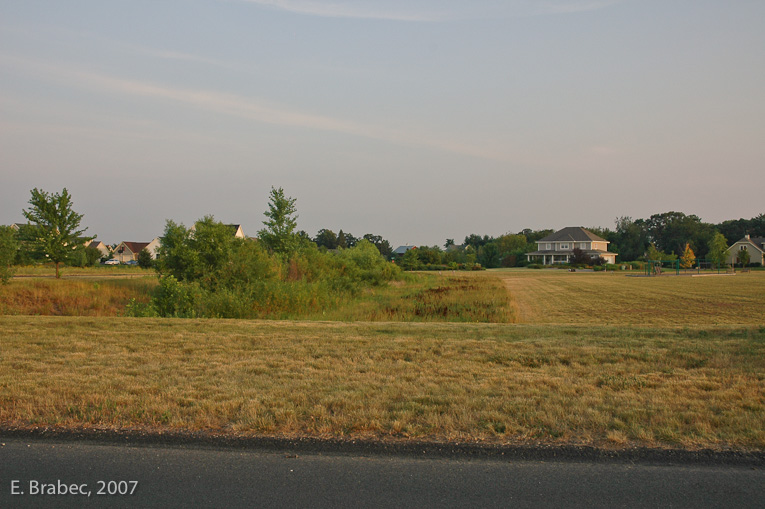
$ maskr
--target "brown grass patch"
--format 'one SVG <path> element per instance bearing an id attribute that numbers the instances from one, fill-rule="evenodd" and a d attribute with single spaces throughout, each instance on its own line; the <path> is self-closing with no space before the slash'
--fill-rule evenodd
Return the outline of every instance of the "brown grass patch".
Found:
<path id="1" fill-rule="evenodd" d="M 141 302 L 148 302 L 150 289 L 157 285 L 156 277 L 145 277 L 134 279 L 108 279 L 104 280 L 68 279 L 15 279 L 10 284 L 0 286 L 0 314 L 15 315 L 23 314 L 28 315 L 80 316 L 118 316 L 124 314 L 126 304 L 132 299 Z"/>
<path id="2" fill-rule="evenodd" d="M 765 449 L 765 327 L 676 328 L 537 326 L 481 324 L 397 324 L 44 317 L 0 317 L 0 424 L 24 426 L 32 425 L 204 430 L 245 435 L 268 435 L 486 440 L 505 443 L 530 442 L 734 448 Z"/>

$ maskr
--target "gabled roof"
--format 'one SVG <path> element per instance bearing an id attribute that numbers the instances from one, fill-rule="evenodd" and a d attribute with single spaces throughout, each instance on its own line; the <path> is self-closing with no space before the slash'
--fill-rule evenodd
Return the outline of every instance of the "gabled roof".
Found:
<path id="1" fill-rule="evenodd" d="M 136 253 L 140 253 L 140 251 L 148 246 L 151 242 L 132 242 L 124 241 L 119 245 L 125 245 L 131 252 Z"/>
<path id="2" fill-rule="evenodd" d="M 241 233 L 241 238 L 245 238 L 246 237 L 241 226 L 241 224 L 225 224 L 223 225 L 230 229 L 232 234 L 237 237 L 237 234 Z M 191 232 L 196 230 L 196 224 L 195 224 L 190 227 Z"/>
<path id="3" fill-rule="evenodd" d="M 416 246 L 408 245 L 404 246 L 400 246 L 393 251 L 393 254 L 403 254 L 408 250 L 416 248 Z"/>
<path id="4" fill-rule="evenodd" d="M 754 237 L 750 238 L 744 237 L 729 247 L 728 250 L 732 249 L 733 245 L 741 243 L 745 243 L 754 245 L 754 247 L 761 251 L 765 252 L 765 237 Z"/>
<path id="5" fill-rule="evenodd" d="M 609 242 L 582 227 L 566 227 L 535 242 L 563 242 L 567 241 L 574 242 L 589 242 L 593 241 L 598 242 Z"/>

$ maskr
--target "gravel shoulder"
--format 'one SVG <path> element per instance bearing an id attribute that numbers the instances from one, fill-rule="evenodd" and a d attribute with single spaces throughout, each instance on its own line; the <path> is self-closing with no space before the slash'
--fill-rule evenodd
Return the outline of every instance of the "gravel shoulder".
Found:
<path id="1" fill-rule="evenodd" d="M 43 427 L 23 428 L 0 426 L 0 438 L 58 442 L 84 442 L 114 445 L 212 448 L 254 450 L 292 454 L 326 454 L 486 460 L 650 464 L 713 466 L 765 467 L 765 451 L 753 450 L 699 449 L 698 450 L 637 447 L 604 448 L 591 446 L 538 443 L 499 444 L 480 441 L 470 442 L 448 442 L 396 439 L 375 440 L 304 437 L 250 436 L 209 432 L 173 431 L 151 431 L 132 429 L 107 430 L 90 428 L 70 429 Z"/>

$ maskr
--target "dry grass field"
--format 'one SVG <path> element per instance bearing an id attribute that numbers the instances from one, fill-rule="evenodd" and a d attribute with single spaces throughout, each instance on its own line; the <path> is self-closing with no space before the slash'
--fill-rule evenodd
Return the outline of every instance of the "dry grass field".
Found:
<path id="1" fill-rule="evenodd" d="M 203 430 L 240 435 L 300 436 L 443 440 L 479 440 L 504 444 L 533 441 L 618 446 L 633 445 L 765 449 L 765 327 L 663 328 L 500 325 L 496 324 L 370 323 L 47 317 L 0 317 L 0 422 L 4 426 L 32 426 Z"/>
<path id="2" fill-rule="evenodd" d="M 127 277 L 95 278 L 90 272 L 76 278 L 58 280 L 50 278 L 31 277 L 15 278 L 9 285 L 0 285 L 0 315 L 46 315 L 69 316 L 118 316 L 124 313 L 125 307 L 131 299 L 141 302 L 147 302 L 150 297 L 148 292 L 158 284 L 155 277 Z"/>
<path id="3" fill-rule="evenodd" d="M 81 281 L 15 281 L 0 290 L 10 302 L 29 290 L 44 307 L 52 302 L 83 299 L 80 307 L 64 307 L 76 316 L 0 316 L 0 427 L 90 427 L 104 429 L 201 430 L 240 435 L 339 437 L 396 440 L 477 440 L 495 443 L 569 443 L 613 447 L 643 446 L 765 450 L 765 272 L 724 277 L 629 278 L 621 274 L 571 273 L 560 271 L 510 270 L 427 276 L 365 293 L 355 302 L 307 321 L 187 320 L 119 317 L 117 312 L 92 310 L 89 302 L 127 294 L 145 295 L 154 278 L 107 282 Z"/>

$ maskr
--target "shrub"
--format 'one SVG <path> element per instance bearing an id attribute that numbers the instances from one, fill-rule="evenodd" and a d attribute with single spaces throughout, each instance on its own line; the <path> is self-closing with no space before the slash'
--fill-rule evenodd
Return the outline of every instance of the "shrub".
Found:
<path id="1" fill-rule="evenodd" d="M 139 267 L 146 269 L 152 268 L 154 265 L 154 261 L 148 249 L 144 248 L 138 254 L 137 260 Z"/>
<path id="2" fill-rule="evenodd" d="M 173 275 L 162 277 L 152 302 L 159 316 L 172 317 L 193 318 L 197 316 L 197 306 L 200 300 L 200 290 L 198 285 L 192 283 L 184 284 L 178 281 Z"/>
<path id="3" fill-rule="evenodd" d="M 11 227 L 5 226 L 0 226 L 0 281 L 4 284 L 8 283 L 13 274 L 13 270 L 11 266 L 19 249 L 19 244 L 16 238 L 15 233 Z"/>
<path id="4" fill-rule="evenodd" d="M 401 269 L 385 260 L 378 249 L 369 240 L 363 240 L 350 249 L 341 249 L 336 253 L 319 250 L 313 243 L 303 245 L 299 250 L 289 253 L 271 253 L 254 241 L 235 239 L 228 228 L 209 217 L 197 222 L 193 232 L 168 220 L 160 258 L 157 265 L 161 279 L 152 301 L 153 306 L 159 316 L 184 317 L 253 318 L 258 317 L 282 318 L 319 310 L 324 306 L 333 305 L 347 296 L 358 293 L 363 287 L 376 286 L 401 277 Z M 144 312 L 136 309 L 130 312 Z"/>
<path id="5" fill-rule="evenodd" d="M 543 267 L 543 265 L 536 263 L 531 263 L 526 265 L 526 268 L 533 269 L 542 269 Z"/>

